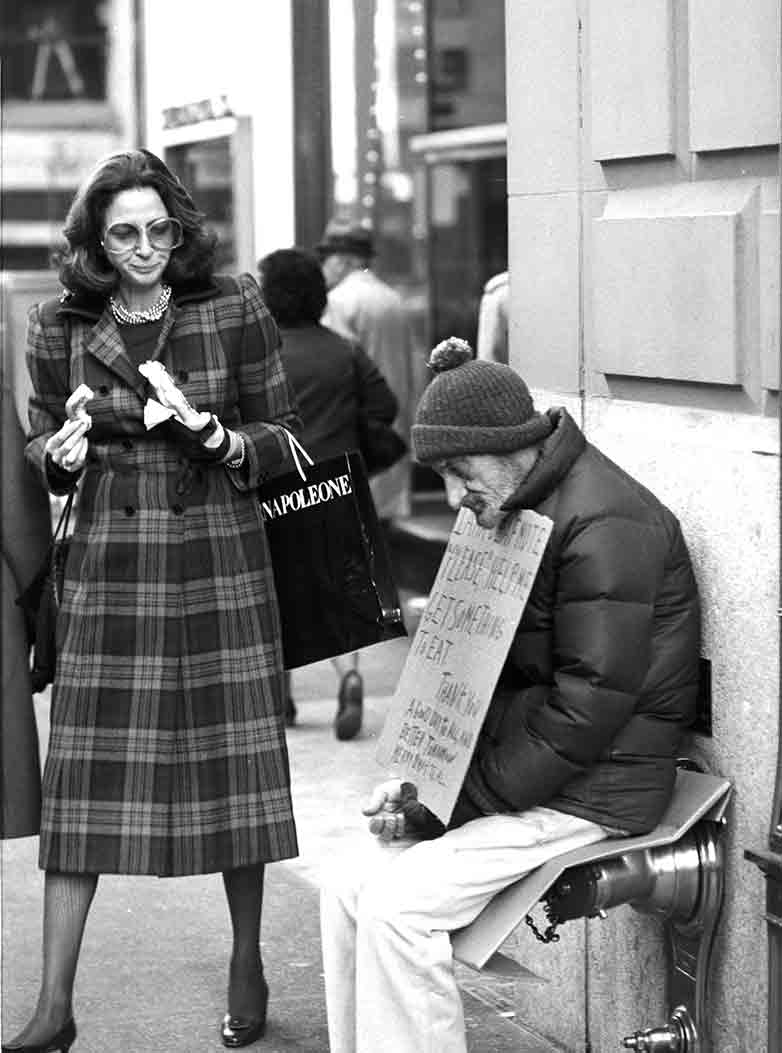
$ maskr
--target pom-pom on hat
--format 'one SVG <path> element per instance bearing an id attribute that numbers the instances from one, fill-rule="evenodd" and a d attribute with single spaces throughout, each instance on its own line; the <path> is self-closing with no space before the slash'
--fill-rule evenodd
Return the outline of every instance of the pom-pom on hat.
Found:
<path id="1" fill-rule="evenodd" d="M 511 367 L 498 363 L 474 359 L 469 342 L 450 336 L 431 351 L 428 366 L 435 375 L 420 399 L 411 433 L 414 455 L 419 462 L 426 463 L 472 454 L 491 453 L 498 454 L 516 451 L 538 442 L 547 437 L 553 429 L 551 418 L 535 411 L 531 395 L 524 381 Z"/>

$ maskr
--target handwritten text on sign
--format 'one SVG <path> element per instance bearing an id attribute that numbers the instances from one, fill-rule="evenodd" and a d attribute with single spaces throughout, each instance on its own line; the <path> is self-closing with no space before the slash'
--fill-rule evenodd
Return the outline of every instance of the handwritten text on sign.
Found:
<path id="1" fill-rule="evenodd" d="M 469 510 L 460 510 L 384 724 L 377 752 L 378 763 L 417 785 L 420 799 L 447 824 L 459 793 L 487 709 L 542 558 L 552 525 L 551 520 L 528 510 L 520 511 L 497 531 L 480 528 Z"/>

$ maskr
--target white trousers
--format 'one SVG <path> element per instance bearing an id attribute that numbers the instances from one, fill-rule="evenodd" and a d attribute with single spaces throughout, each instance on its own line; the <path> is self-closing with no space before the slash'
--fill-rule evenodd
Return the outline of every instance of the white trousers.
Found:
<path id="1" fill-rule="evenodd" d="M 497 892 L 552 857 L 603 839 L 609 833 L 600 825 L 546 808 L 534 808 L 520 814 L 488 816 L 471 821 L 433 841 L 400 840 L 388 843 L 372 837 L 364 855 L 340 860 L 325 875 L 321 897 L 321 927 L 330 1053 L 467 1053 L 462 1004 L 455 980 L 449 933 L 470 923 Z"/>

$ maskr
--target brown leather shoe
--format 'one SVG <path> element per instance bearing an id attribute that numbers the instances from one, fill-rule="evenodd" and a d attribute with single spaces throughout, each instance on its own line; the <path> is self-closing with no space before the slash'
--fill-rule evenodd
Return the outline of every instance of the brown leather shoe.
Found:
<path id="1" fill-rule="evenodd" d="M 363 712 L 363 682 L 359 673 L 355 670 L 351 670 L 343 676 L 338 693 L 338 708 L 335 720 L 335 732 L 337 739 L 343 741 L 352 739 L 357 735 L 361 727 Z"/>

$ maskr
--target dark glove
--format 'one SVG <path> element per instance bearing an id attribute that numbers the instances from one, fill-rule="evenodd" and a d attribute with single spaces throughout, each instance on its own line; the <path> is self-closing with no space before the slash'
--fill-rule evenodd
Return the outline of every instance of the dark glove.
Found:
<path id="1" fill-rule="evenodd" d="M 191 461 L 205 463 L 218 463 L 224 461 L 230 449 L 230 436 L 228 430 L 223 427 L 223 440 L 215 447 L 207 447 L 204 442 L 221 426 L 213 414 L 208 422 L 200 431 L 194 431 L 185 426 L 181 421 L 171 418 L 158 426 L 165 436 L 178 447 L 185 457 Z"/>
<path id="2" fill-rule="evenodd" d="M 403 803 L 402 810 L 405 816 L 406 826 L 409 831 L 422 840 L 434 839 L 442 835 L 445 831 L 445 826 L 437 816 L 421 802 L 416 799 Z"/>

